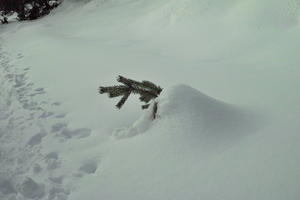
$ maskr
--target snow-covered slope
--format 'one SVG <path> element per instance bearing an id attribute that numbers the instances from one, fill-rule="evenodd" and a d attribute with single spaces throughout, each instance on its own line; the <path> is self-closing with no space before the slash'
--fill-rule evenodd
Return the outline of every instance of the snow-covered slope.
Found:
<path id="1" fill-rule="evenodd" d="M 251 112 L 235 106 L 229 105 L 211 98 L 188 86 L 180 85 L 170 89 L 164 93 L 162 98 L 158 100 L 159 104 L 159 120 L 151 122 L 147 113 L 131 127 L 121 131 L 127 139 L 116 140 L 112 146 L 110 151 L 101 161 L 101 170 L 86 183 L 89 187 L 83 187 L 81 191 L 75 192 L 70 196 L 75 199 L 81 199 L 85 198 L 94 199 L 196 199 L 298 199 L 297 189 L 298 181 L 296 177 L 291 177 L 290 173 L 296 174 L 297 166 L 291 159 L 299 153 L 282 148 L 286 136 L 280 136 L 273 129 L 271 133 L 261 124 L 262 120 Z M 298 142 L 289 141 L 289 145 L 296 147 Z M 133 130 L 139 133 L 134 137 L 130 137 Z M 152 124 L 145 131 L 144 127 L 147 122 Z M 281 157 L 288 152 L 287 157 Z M 284 181 L 289 178 L 289 183 Z M 129 135 L 125 133 L 129 130 Z"/>
<path id="2" fill-rule="evenodd" d="M 39 20 L 0 26 L 0 200 L 50 199 L 59 200 L 105 199 L 156 200 L 176 199 L 235 200 L 244 199 L 267 200 L 299 200 L 300 173 L 299 168 L 300 96 L 296 89 L 300 86 L 300 40 L 299 11 L 300 5 L 298 0 L 231 0 L 227 1 L 217 0 L 94 0 L 86 1 L 66 0 L 63 5 L 46 17 Z M 164 87 L 162 95 L 158 98 L 158 118 L 152 122 L 149 118 L 151 111 L 141 111 L 138 100 L 131 97 L 122 110 L 115 109 L 113 100 L 97 93 L 98 86 L 115 84 L 114 79 L 118 74 L 139 80 L 149 80 Z"/>

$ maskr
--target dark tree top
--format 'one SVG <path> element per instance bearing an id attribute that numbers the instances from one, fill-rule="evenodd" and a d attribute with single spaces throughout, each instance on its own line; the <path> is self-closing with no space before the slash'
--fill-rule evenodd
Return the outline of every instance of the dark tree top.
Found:
<path id="1" fill-rule="evenodd" d="M 127 100 L 131 93 L 132 94 L 136 94 L 140 95 L 140 101 L 147 103 L 141 107 L 143 108 L 141 109 L 146 109 L 150 106 L 149 102 L 154 99 L 158 97 L 162 90 L 162 88 L 149 81 L 144 81 L 140 82 L 120 76 L 117 79 L 118 82 L 122 83 L 122 85 L 119 85 L 104 87 L 101 86 L 99 89 L 99 93 L 102 94 L 106 93 L 111 98 L 122 96 L 121 100 L 117 103 L 116 107 L 120 109 L 121 109 L 124 104 Z"/>

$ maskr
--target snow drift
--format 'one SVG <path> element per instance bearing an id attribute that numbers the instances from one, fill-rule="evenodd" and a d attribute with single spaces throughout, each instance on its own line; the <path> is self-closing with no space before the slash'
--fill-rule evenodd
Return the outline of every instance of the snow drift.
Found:
<path id="1" fill-rule="evenodd" d="M 117 138 L 130 137 L 144 132 L 157 126 L 160 128 L 164 127 L 168 129 L 174 129 L 174 137 L 190 138 L 191 141 L 198 143 L 199 147 L 207 144 L 208 140 L 217 140 L 220 142 L 232 142 L 236 139 L 244 136 L 248 133 L 255 131 L 258 125 L 258 122 L 261 120 L 259 116 L 236 106 L 230 105 L 210 97 L 186 85 L 178 85 L 165 90 L 158 100 L 158 114 L 157 112 L 158 119 L 153 121 L 151 120 L 152 108 L 150 107 L 148 112 L 146 113 L 128 129 L 118 130 L 114 133 Z"/>
<path id="2" fill-rule="evenodd" d="M 208 160 L 218 158 L 236 146 L 249 134 L 253 134 L 261 128 L 260 116 L 237 106 L 230 105 L 210 97 L 186 85 L 178 85 L 164 91 L 158 101 L 158 117 L 153 122 L 151 118 L 152 113 L 151 109 L 130 127 L 115 132 L 115 141 L 109 152 L 101 162 L 101 173 L 89 185 L 83 196 L 74 192 L 72 198 L 79 200 L 88 194 L 88 198 L 93 199 L 101 198 L 114 200 L 121 199 L 183 199 L 214 199 L 214 193 L 204 194 L 203 182 L 209 181 L 205 174 L 209 167 L 222 167 L 208 164 Z"/>

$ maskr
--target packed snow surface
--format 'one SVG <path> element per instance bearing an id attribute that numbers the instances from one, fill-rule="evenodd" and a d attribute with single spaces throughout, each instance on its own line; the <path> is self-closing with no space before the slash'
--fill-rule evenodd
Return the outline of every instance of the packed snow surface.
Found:
<path id="1" fill-rule="evenodd" d="M 200 200 L 298 200 L 300 196 L 300 103 L 300 95 L 298 91 L 300 84 L 300 24 L 300 0 L 166 0 L 67 0 L 47 17 L 31 22 L 16 22 L 0 26 L 0 200 L 99 200 Z M 158 107 L 157 119 L 151 121 L 152 109 L 140 111 L 140 103 L 136 97 L 131 97 L 120 111 L 114 107 L 116 101 L 96 93 L 99 86 L 114 85 L 117 74 L 137 80 L 150 80 L 164 88 L 162 93 L 156 100 Z"/>

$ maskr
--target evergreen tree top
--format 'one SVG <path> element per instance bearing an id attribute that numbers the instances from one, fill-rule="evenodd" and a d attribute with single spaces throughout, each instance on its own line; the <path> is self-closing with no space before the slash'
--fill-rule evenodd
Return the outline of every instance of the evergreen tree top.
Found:
<path id="1" fill-rule="evenodd" d="M 108 94 L 109 98 L 113 98 L 121 96 L 123 97 L 121 99 L 116 106 L 117 108 L 121 109 L 124 104 L 132 93 L 140 95 L 140 101 L 147 103 L 141 107 L 146 110 L 149 106 L 149 102 L 154 99 L 158 97 L 163 89 L 160 87 L 149 81 L 144 81 L 140 82 L 130 79 L 126 78 L 122 76 L 118 76 L 117 81 L 123 84 L 124 85 L 119 85 L 104 87 L 99 87 L 99 93 L 102 94 Z"/>

